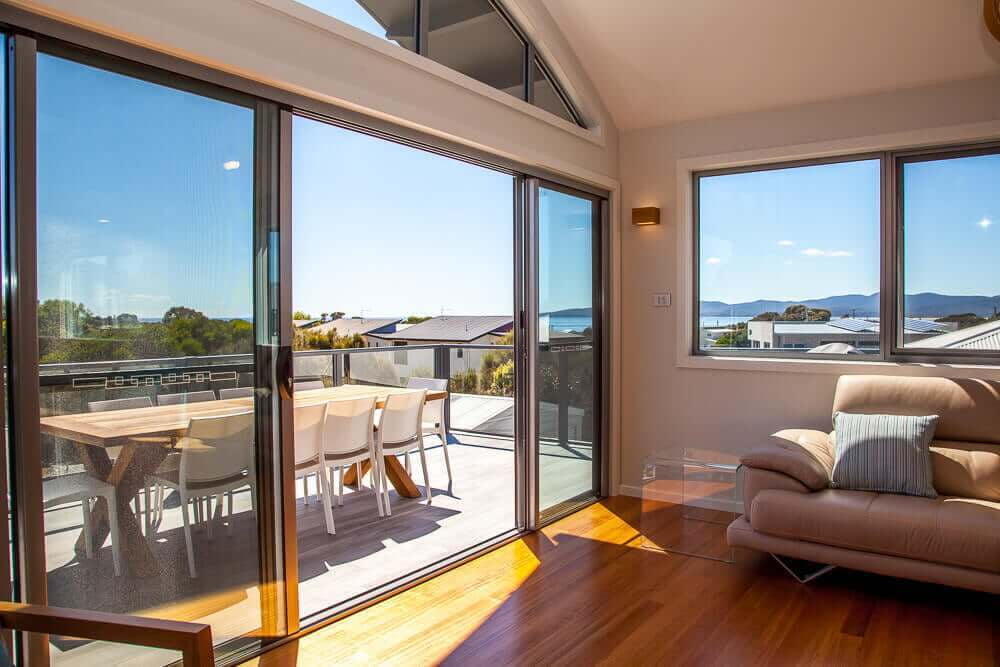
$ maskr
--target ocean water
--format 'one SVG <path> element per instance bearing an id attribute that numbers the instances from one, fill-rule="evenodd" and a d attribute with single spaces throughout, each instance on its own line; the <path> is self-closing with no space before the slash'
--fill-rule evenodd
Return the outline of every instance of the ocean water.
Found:
<path id="1" fill-rule="evenodd" d="M 574 331 L 581 332 L 587 328 L 592 326 L 592 321 L 590 317 L 583 316 L 583 317 L 578 316 L 574 317 L 570 316 L 549 316 L 549 326 L 551 330 L 562 331 Z"/>
<path id="2" fill-rule="evenodd" d="M 751 317 L 712 316 L 702 316 L 700 319 L 700 327 L 726 327 L 737 323 L 749 321 Z"/>

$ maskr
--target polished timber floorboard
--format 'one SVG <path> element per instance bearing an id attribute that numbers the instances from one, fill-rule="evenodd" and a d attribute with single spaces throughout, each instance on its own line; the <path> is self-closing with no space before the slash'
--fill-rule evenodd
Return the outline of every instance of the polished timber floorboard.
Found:
<path id="1" fill-rule="evenodd" d="M 638 529 L 666 540 L 673 531 L 704 531 L 705 544 L 722 538 L 721 527 L 681 521 L 677 506 L 647 502 L 641 515 L 637 499 L 617 497 L 596 504 L 407 591 L 275 649 L 253 662 L 262 666 L 350 664 L 559 665 L 615 664 L 626 665 L 1000 665 L 1000 606 L 995 596 L 847 571 L 836 571 L 805 586 L 794 582 L 770 557 L 739 550 L 733 565 L 642 548 Z"/>

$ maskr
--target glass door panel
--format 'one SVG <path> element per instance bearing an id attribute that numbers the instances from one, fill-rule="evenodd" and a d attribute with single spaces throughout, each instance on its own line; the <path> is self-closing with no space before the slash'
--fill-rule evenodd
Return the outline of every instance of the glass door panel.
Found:
<path id="1" fill-rule="evenodd" d="M 600 477 L 599 434 L 600 415 L 597 390 L 599 367 L 598 321 L 595 303 L 599 274 L 597 262 L 600 200 L 553 187 L 540 186 L 537 190 L 537 340 L 534 396 L 537 437 L 538 505 L 541 515 L 552 514 L 598 494 Z"/>
<path id="2" fill-rule="evenodd" d="M 263 591 L 257 456 L 270 444 L 255 424 L 271 393 L 256 382 L 254 344 L 260 303 L 255 304 L 255 147 L 255 109 L 250 105 L 195 93 L 55 55 L 39 53 L 37 60 L 37 278 L 42 484 L 48 600 L 50 605 L 211 623 L 216 644 L 257 632 L 272 610 Z M 85 659 L 119 665 L 143 649 L 51 638 L 50 652 L 55 663 Z"/>

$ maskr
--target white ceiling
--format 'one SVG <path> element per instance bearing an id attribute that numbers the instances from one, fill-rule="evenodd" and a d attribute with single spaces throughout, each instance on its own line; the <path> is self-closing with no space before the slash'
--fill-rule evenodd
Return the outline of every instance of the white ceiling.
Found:
<path id="1" fill-rule="evenodd" d="M 981 0 L 541 0 L 567 37 L 621 130 L 633 129 L 692 119 L 778 107 L 1000 73 L 1000 46 L 984 28 Z"/>

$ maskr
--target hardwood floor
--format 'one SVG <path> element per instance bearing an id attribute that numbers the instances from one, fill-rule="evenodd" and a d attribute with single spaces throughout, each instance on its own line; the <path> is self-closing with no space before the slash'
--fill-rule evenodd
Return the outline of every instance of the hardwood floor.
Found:
<path id="1" fill-rule="evenodd" d="M 637 499 L 618 497 L 604 501 L 394 597 L 272 651 L 251 663 L 259 666 L 349 664 L 561 665 L 612 664 L 745 665 L 749 664 L 1000 665 L 1000 618 L 996 596 L 839 570 L 804 586 L 789 578 L 769 556 L 738 550 L 735 565 L 643 549 L 638 526 L 654 541 L 677 531 L 704 531 L 704 542 L 721 539 L 721 526 L 681 521 L 678 506 L 648 502 L 641 507 Z"/>

